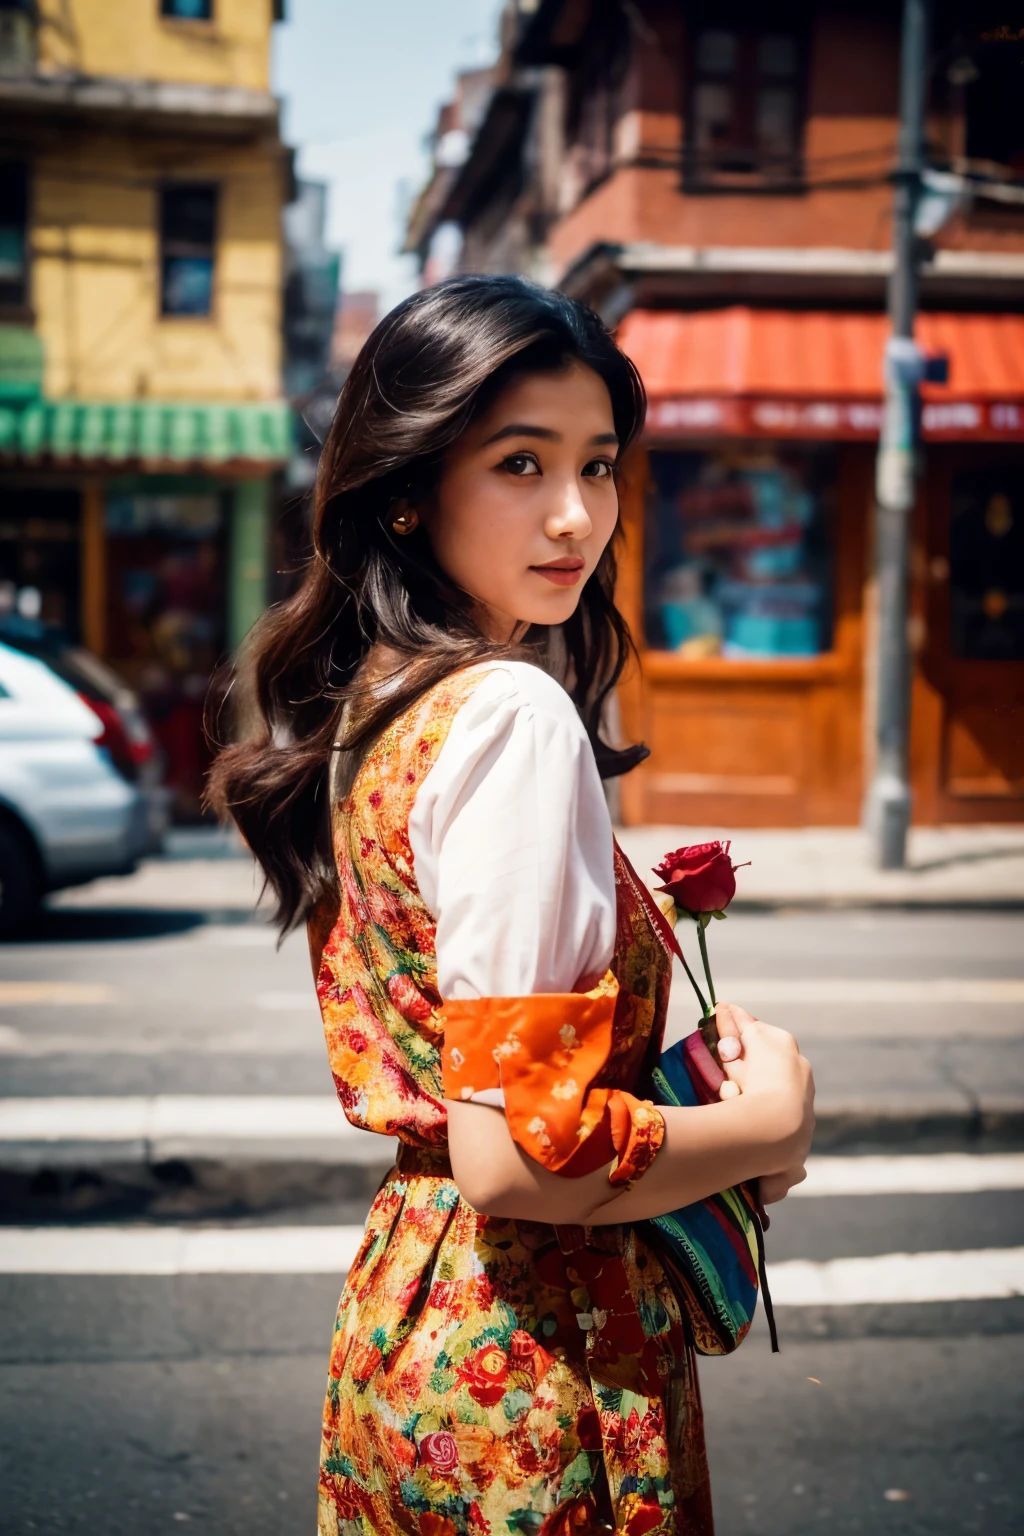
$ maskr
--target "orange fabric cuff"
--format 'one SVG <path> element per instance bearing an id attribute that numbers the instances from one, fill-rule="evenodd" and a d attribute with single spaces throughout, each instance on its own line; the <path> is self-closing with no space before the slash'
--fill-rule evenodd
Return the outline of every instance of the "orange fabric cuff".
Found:
<path id="1" fill-rule="evenodd" d="M 609 1180 L 617 1184 L 634 1180 L 651 1164 L 664 1139 L 664 1120 L 658 1108 L 621 1090 L 589 1087 L 610 1056 L 618 985 L 611 971 L 588 993 L 540 994 L 517 998 L 489 998 L 445 1002 L 442 1077 L 445 1098 L 468 1100 L 475 1092 L 500 1087 L 504 1093 L 506 1117 L 514 1139 L 530 1157 L 551 1171 L 578 1177 L 618 1155 Z"/>

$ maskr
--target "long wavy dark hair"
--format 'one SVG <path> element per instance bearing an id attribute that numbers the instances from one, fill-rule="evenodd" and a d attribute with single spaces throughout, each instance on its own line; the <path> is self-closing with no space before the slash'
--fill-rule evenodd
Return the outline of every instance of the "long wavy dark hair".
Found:
<path id="1" fill-rule="evenodd" d="M 262 615 L 220 688 L 208 729 L 218 753 L 210 776 L 207 801 L 219 814 L 232 817 L 259 861 L 278 900 L 277 921 L 287 931 L 336 884 L 327 810 L 329 769 L 345 704 L 343 752 L 352 772 L 371 741 L 428 688 L 456 670 L 486 659 L 512 656 L 537 662 L 560 677 L 577 706 L 605 778 L 624 772 L 647 755 L 641 746 L 618 751 L 601 738 L 602 709 L 631 652 L 629 632 L 614 604 L 615 558 L 611 543 L 586 583 L 574 616 L 557 628 L 532 627 L 518 645 L 498 645 L 484 636 L 474 622 L 472 600 L 454 586 L 434 559 L 425 531 L 397 538 L 392 529 L 396 503 L 416 505 L 432 495 L 448 451 L 477 414 L 489 407 L 514 378 L 580 363 L 598 373 L 608 388 L 621 451 L 637 436 L 647 406 L 640 377 L 591 309 L 515 276 L 453 278 L 407 298 L 381 321 L 365 343 L 344 385 L 321 457 L 315 495 L 312 555 L 298 591 Z M 375 644 L 399 660 L 384 677 L 356 678 L 359 666 Z M 225 699 L 229 734 L 236 738 L 224 746 Z"/>

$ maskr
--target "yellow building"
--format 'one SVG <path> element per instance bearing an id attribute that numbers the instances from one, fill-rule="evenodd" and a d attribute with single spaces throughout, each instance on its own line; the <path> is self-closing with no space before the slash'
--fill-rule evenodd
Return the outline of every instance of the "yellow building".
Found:
<path id="1" fill-rule="evenodd" d="M 183 810 L 195 809 L 203 767 L 199 719 L 209 672 L 221 652 L 237 643 L 266 602 L 272 476 L 289 455 L 292 423 L 281 385 L 282 208 L 290 195 L 291 173 L 269 84 L 270 27 L 281 18 L 281 0 L 0 0 L 0 603 L 57 623 L 114 663 L 142 693 L 167 750 Z"/>

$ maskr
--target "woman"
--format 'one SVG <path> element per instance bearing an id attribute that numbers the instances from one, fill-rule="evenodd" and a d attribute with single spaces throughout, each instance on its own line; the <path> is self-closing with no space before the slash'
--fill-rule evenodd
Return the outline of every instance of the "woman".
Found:
<path id="1" fill-rule="evenodd" d="M 718 1105 L 659 1110 L 642 1095 L 664 1028 L 671 962 L 642 886 L 615 846 L 600 780 L 634 766 L 644 749 L 615 750 L 600 738 L 602 708 L 628 656 L 628 633 L 613 604 L 617 461 L 642 426 L 645 397 L 635 371 L 588 309 L 516 278 L 457 278 L 405 301 L 375 329 L 347 379 L 319 465 L 313 560 L 299 593 L 266 616 L 247 647 L 260 730 L 222 753 L 213 772 L 213 802 L 234 816 L 276 891 L 283 927 L 306 917 L 334 1081 L 349 1120 L 400 1140 L 398 1160 L 377 1195 L 338 1310 L 323 1428 L 319 1529 L 323 1536 L 483 1536 L 487 1533 L 711 1532 L 711 1512 L 696 1375 L 676 1296 L 635 1224 L 757 1174 L 765 1199 L 779 1199 L 801 1175 L 811 1127 L 811 1075 L 791 1038 L 736 1009 L 718 1011 L 730 1081 Z"/>

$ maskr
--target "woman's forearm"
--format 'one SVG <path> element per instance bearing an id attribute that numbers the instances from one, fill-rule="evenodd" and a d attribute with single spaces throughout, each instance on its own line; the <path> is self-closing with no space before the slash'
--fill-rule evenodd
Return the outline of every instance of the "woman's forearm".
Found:
<path id="1" fill-rule="evenodd" d="M 690 1109 L 661 1106 L 667 1132 L 661 1149 L 646 1173 L 631 1188 L 621 1192 L 607 1184 L 603 1201 L 585 1220 L 589 1226 L 641 1221 L 669 1212 L 781 1167 L 786 1162 L 783 1132 L 758 1111 L 762 1108 L 738 1098 Z"/>
<path id="2" fill-rule="evenodd" d="M 743 1181 L 786 1166 L 786 1128 L 774 1124 L 762 1106 L 740 1098 L 698 1108 L 662 1107 L 666 1125 L 665 1142 L 649 1169 L 630 1191 L 618 1192 L 608 1181 L 608 1166 L 576 1179 L 549 1172 L 523 1153 L 512 1138 L 503 1111 L 478 1104 L 448 1103 L 450 1147 L 454 1177 L 468 1203 L 489 1215 L 557 1224 L 602 1225 L 641 1220 L 673 1210 Z"/>

